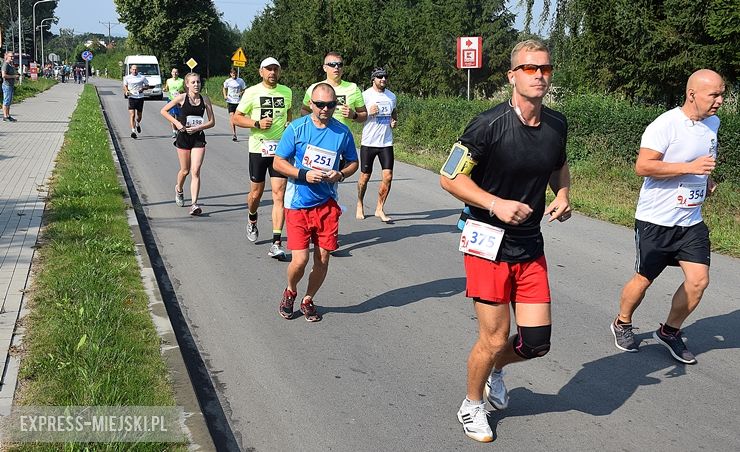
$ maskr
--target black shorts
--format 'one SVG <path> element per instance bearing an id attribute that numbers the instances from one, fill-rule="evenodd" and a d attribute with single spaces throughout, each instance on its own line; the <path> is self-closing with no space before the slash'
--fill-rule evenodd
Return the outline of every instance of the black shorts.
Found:
<path id="1" fill-rule="evenodd" d="M 202 131 L 198 133 L 191 135 L 184 132 L 178 131 L 175 142 L 173 144 L 179 149 L 183 149 L 204 148 L 206 145 L 205 135 Z"/>
<path id="2" fill-rule="evenodd" d="M 662 226 L 643 221 L 635 220 L 635 238 L 637 253 L 635 268 L 636 272 L 651 281 L 658 277 L 667 266 L 676 266 L 681 261 L 710 265 L 710 249 L 709 230 L 704 222 L 688 227 L 677 226 L 671 227 Z"/>
<path id="3" fill-rule="evenodd" d="M 228 103 L 227 101 L 227 108 L 229 113 L 235 113 L 238 106 L 238 103 Z"/>
<path id="4" fill-rule="evenodd" d="M 270 177 L 273 177 L 287 179 L 287 177 L 273 169 L 273 165 L 274 157 L 263 157 L 261 153 L 249 152 L 249 166 L 250 180 L 255 183 L 264 183 L 266 174 L 269 172 Z"/>
<path id="5" fill-rule="evenodd" d="M 375 157 L 377 156 L 383 170 L 393 170 L 394 162 L 393 146 L 383 147 L 377 147 L 361 146 L 360 151 L 361 172 L 365 174 L 372 174 L 372 171 Z"/>
<path id="6" fill-rule="evenodd" d="M 129 97 L 128 100 L 128 110 L 136 110 L 140 112 L 143 110 L 144 102 L 144 98 L 135 98 Z"/>

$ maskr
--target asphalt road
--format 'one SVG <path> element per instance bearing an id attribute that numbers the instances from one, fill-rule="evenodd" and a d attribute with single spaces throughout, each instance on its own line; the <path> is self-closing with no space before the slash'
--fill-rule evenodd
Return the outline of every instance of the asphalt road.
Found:
<path id="1" fill-rule="evenodd" d="M 683 328 L 698 365 L 679 365 L 650 335 L 667 313 L 670 296 L 680 282 L 680 270 L 670 269 L 654 284 L 634 320 L 643 341 L 639 354 L 620 353 L 614 346 L 608 323 L 616 316 L 618 294 L 634 268 L 633 231 L 575 214 L 569 222 L 543 225 L 553 293 L 554 328 L 552 350 L 546 357 L 509 367 L 506 380 L 511 396 L 510 408 L 490 415 L 497 440 L 486 447 L 466 438 L 455 414 L 465 394 L 466 356 L 477 334 L 472 304 L 464 298 L 464 275 L 455 224 L 461 205 L 439 187 L 437 175 L 398 162 L 387 210 L 396 223 L 387 225 L 372 217 L 358 222 L 354 217 L 356 175 L 341 185 L 341 204 L 350 207 L 340 222 L 340 251 L 331 260 L 328 278 L 316 298 L 325 320 L 313 325 L 300 318 L 288 322 L 276 314 L 288 264 L 267 257 L 270 235 L 270 194 L 267 190 L 259 211 L 261 236 L 256 246 L 245 239 L 248 170 L 246 130 L 241 130 L 238 144 L 231 141 L 226 110 L 216 107 L 216 127 L 207 132 L 207 154 L 202 173 L 202 217 L 194 218 L 172 201 L 178 163 L 167 123 L 157 114 L 163 102 L 145 102 L 143 130 L 138 140 L 130 139 L 126 107 L 118 82 L 97 79 L 101 100 L 112 121 L 179 300 L 242 449 L 261 451 L 305 451 L 476 450 L 487 447 L 503 450 L 740 450 L 740 394 L 737 376 L 740 372 L 740 312 L 738 290 L 739 260 L 713 254 L 712 281 L 701 305 Z M 368 187 L 367 205 L 373 207 L 377 189 L 377 173 Z"/>

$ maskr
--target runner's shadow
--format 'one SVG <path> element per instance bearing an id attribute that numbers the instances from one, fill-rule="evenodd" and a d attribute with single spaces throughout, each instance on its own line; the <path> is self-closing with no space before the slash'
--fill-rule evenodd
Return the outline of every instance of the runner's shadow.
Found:
<path id="1" fill-rule="evenodd" d="M 465 290 L 465 277 L 436 280 L 411 286 L 401 288 L 397 288 L 369 299 L 357 305 L 351 306 L 333 306 L 321 308 L 322 313 L 331 313 L 354 314 L 364 313 L 378 309 L 390 307 L 400 307 L 430 298 L 445 298 L 457 295 Z"/>
<path id="2" fill-rule="evenodd" d="M 675 361 L 663 346 L 652 340 L 647 345 L 644 340 L 638 353 L 617 353 L 585 364 L 568 383 L 559 390 L 556 395 L 534 393 L 526 388 L 515 388 L 510 391 L 512 403 L 505 412 L 492 413 L 492 416 L 504 417 L 529 416 L 540 414 L 575 410 L 595 416 L 606 416 L 618 409 L 641 387 L 661 383 L 661 380 L 649 375 L 661 371 L 666 378 L 677 378 L 686 374 L 686 366 Z M 740 331 L 737 327 L 740 322 L 740 309 L 727 314 L 701 319 L 684 329 L 688 347 L 699 359 L 707 352 L 719 349 L 740 349 Z M 651 333 L 640 334 L 640 339 L 652 337 Z"/>
<path id="3" fill-rule="evenodd" d="M 370 246 L 402 240 L 408 238 L 444 233 L 448 233 L 457 231 L 456 225 L 447 224 L 419 224 L 396 227 L 387 223 L 387 227 L 383 227 L 375 229 L 363 231 L 357 231 L 340 235 L 340 249 L 332 253 L 333 256 L 342 257 L 346 257 L 351 256 L 352 251 Z"/>
<path id="4" fill-rule="evenodd" d="M 447 217 L 453 215 L 459 216 L 462 209 L 439 209 L 435 210 L 407 213 L 400 215 L 389 213 L 389 216 L 393 217 L 394 222 L 415 221 L 434 220 Z M 372 218 L 372 216 L 368 216 L 368 218 Z"/>

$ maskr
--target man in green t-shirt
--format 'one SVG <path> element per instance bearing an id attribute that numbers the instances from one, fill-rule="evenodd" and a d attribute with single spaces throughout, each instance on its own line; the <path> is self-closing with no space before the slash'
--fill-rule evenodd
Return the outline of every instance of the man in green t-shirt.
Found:
<path id="1" fill-rule="evenodd" d="M 342 80 L 344 63 L 343 58 L 338 52 L 328 52 L 324 59 L 323 69 L 327 75 L 325 82 L 331 85 L 335 89 L 338 105 L 334 112 L 333 117 L 348 126 L 352 120 L 362 124 L 367 118 L 367 112 L 363 98 L 362 92 L 356 84 Z M 306 91 L 301 109 L 301 115 L 304 116 L 311 113 L 311 109 L 309 105 L 311 93 L 316 83 L 313 83 Z"/>
<path id="2" fill-rule="evenodd" d="M 268 255 L 277 259 L 282 259 L 286 256 L 282 244 L 282 231 L 284 224 L 284 208 L 283 201 L 287 178 L 273 169 L 273 163 L 276 147 L 288 123 L 292 120 L 291 110 L 292 102 L 292 89 L 278 83 L 281 69 L 279 62 L 270 56 L 261 62 L 259 72 L 262 82 L 248 88 L 244 92 L 233 116 L 233 123 L 240 127 L 251 128 L 249 143 L 249 167 L 251 186 L 247 198 L 248 210 L 247 239 L 255 243 L 259 234 L 257 226 L 257 211 L 264 191 L 266 174 L 269 170 L 273 204 L 272 211 L 273 233 L 272 243 Z"/>
<path id="3" fill-rule="evenodd" d="M 166 80 L 163 91 L 168 93 L 168 97 L 171 102 L 178 94 L 184 93 L 184 80 L 179 77 L 179 70 L 176 68 L 172 68 L 171 72 L 172 78 Z M 180 109 L 176 106 L 169 110 L 170 116 L 176 117 L 179 115 Z M 172 138 L 176 138 L 177 132 L 173 124 L 172 134 Z"/>

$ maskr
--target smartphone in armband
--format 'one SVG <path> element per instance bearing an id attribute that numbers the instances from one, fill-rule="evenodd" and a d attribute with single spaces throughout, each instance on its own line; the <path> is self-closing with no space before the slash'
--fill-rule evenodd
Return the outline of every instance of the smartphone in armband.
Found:
<path id="1" fill-rule="evenodd" d="M 450 179 L 454 179 L 459 174 L 463 174 L 470 175 L 476 162 L 471 159 L 468 148 L 458 142 L 453 145 L 453 146 L 447 159 L 440 171 L 440 174 Z"/>

